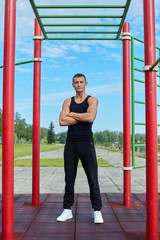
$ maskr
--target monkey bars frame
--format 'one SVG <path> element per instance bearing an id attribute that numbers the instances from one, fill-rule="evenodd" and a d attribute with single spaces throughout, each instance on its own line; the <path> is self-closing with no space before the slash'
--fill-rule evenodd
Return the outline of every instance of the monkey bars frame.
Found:
<path id="1" fill-rule="evenodd" d="M 126 0 L 126 4 L 124 5 L 36 5 L 34 0 L 29 0 L 41 29 L 44 36 L 44 40 L 115 40 L 119 39 L 124 22 L 130 5 L 131 0 Z M 63 15 L 58 15 L 52 14 L 54 15 L 41 14 L 40 15 L 39 10 L 51 10 L 60 9 L 104 9 L 102 10 L 111 9 L 122 9 L 123 13 L 118 15 Z M 91 18 L 104 20 L 102 19 L 117 19 L 115 20 L 119 22 L 117 23 L 103 23 L 103 22 L 98 24 L 94 23 L 65 23 L 67 22 L 61 23 L 55 23 L 54 21 L 50 23 L 44 23 L 43 20 L 46 19 L 53 19 L 51 20 L 60 19 L 67 19 L 65 18 L 73 19 L 77 18 L 78 19 L 91 19 Z M 91 31 L 55 31 L 57 30 L 52 31 L 48 31 L 48 27 L 83 27 L 91 27 L 94 29 Z M 79 36 L 73 37 L 56 37 L 53 35 L 57 35 L 58 34 L 93 34 L 95 35 L 100 34 L 106 34 L 102 37 L 77 37 Z M 92 27 L 104 27 L 108 29 L 115 26 L 116 30 L 114 31 L 109 30 L 101 31 L 97 31 Z M 50 37 L 51 33 L 54 37 Z M 110 36 L 107 35 L 112 35 Z"/>

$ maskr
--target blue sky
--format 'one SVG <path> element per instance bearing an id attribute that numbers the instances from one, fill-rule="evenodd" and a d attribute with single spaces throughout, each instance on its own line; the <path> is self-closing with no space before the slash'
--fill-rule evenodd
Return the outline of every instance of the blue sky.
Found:
<path id="1" fill-rule="evenodd" d="M 64 100 L 74 95 L 74 90 L 72 86 L 72 76 L 80 72 L 85 74 L 87 78 L 88 84 L 86 91 L 89 94 L 98 98 L 99 102 L 98 113 L 93 127 L 93 131 L 102 131 L 106 129 L 113 131 L 115 130 L 122 131 L 123 127 L 123 117 L 122 113 L 123 109 L 122 94 L 122 42 L 120 41 L 42 41 L 42 57 L 43 61 L 42 66 L 41 97 L 41 126 L 48 128 L 51 121 L 55 124 L 55 133 L 66 131 L 67 127 L 59 127 L 58 120 L 59 114 Z M 16 35 L 16 62 L 31 60 L 33 57 L 33 50 L 34 20 L 35 16 L 29 2 L 25 0 L 17 0 Z M 21 114 L 21 117 L 26 119 L 27 123 L 32 124 L 33 86 L 33 63 L 16 67 L 15 76 L 15 110 Z M 143 40 L 143 0 L 132 0 L 130 8 L 127 16 L 126 21 L 130 22 L 130 30 L 132 35 Z M 3 65 L 3 45 L 4 13 L 4 0 L 1 1 L 0 16 L 1 27 L 0 30 L 0 65 Z M 160 16 L 160 0 L 155 0 L 156 10 L 156 44 L 160 47 L 160 26 L 159 22 Z M 136 85 L 136 96 L 137 100 L 144 100 L 144 85 Z M 144 121 L 144 106 L 138 106 L 136 110 L 137 121 Z M 136 57 L 143 57 L 143 48 L 142 44 L 136 43 L 135 48 Z M 2 108 L 2 88 L 3 72 L 0 68 L 0 108 Z M 103 0 L 93 0 L 92 4 L 109 4 L 109 1 Z M 53 4 L 53 1 L 37 0 L 36 3 L 43 4 Z M 91 4 L 91 0 L 79 0 L 79 4 Z M 123 4 L 125 1 L 114 0 L 111 4 Z M 136 73 L 136 78 L 144 79 L 144 74 Z M 54 1 L 55 4 L 66 4 L 65 0 Z M 100 22 L 100 19 L 93 19 L 93 23 Z M 71 5 L 75 4 L 73 0 L 67 1 Z M 92 15 L 100 13 L 101 15 L 105 12 L 93 12 Z M 87 14 L 89 10 L 84 13 L 79 11 L 78 14 Z M 74 14 L 74 10 L 70 10 L 70 14 Z M 158 117 L 160 121 L 160 111 L 158 111 Z M 158 89 L 158 102 L 160 93 Z M 143 131 L 143 129 L 137 129 L 137 131 Z M 81 27 L 80 30 L 87 29 Z"/>

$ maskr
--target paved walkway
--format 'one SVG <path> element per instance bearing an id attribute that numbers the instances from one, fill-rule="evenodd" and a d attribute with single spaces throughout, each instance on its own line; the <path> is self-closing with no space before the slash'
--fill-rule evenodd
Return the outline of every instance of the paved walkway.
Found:
<path id="1" fill-rule="evenodd" d="M 109 151 L 103 149 L 97 148 L 96 150 L 98 158 L 102 158 L 106 160 L 115 167 L 99 167 L 98 172 L 99 170 L 99 178 L 100 188 L 102 193 L 118 193 L 123 192 L 123 171 L 122 169 L 123 155 L 120 153 Z M 62 167 L 41 167 L 40 172 L 40 193 L 64 193 L 64 171 Z M 15 167 L 15 183 L 14 185 L 15 189 L 15 193 L 30 194 L 32 191 L 31 186 L 32 188 L 32 169 L 29 167 Z M 145 174 L 146 168 L 136 169 L 132 170 L 132 193 L 146 193 L 146 178 L 145 180 L 146 172 Z M 83 168 L 78 168 L 77 176 L 75 186 L 75 193 L 89 193 L 88 183 Z M 63 158 L 63 149 L 59 149 L 54 151 L 46 152 L 41 153 L 41 158 Z M 136 165 L 145 165 L 144 159 L 140 158 L 136 158 Z M 160 191 L 160 178 L 159 180 L 159 193 Z M 31 158 L 31 156 L 27 156 L 23 158 Z M 1 174 L 1 167 L 0 169 L 0 176 Z M 1 191 L 1 185 L 0 187 L 0 193 Z M 160 165 L 159 170 L 160 172 Z"/>

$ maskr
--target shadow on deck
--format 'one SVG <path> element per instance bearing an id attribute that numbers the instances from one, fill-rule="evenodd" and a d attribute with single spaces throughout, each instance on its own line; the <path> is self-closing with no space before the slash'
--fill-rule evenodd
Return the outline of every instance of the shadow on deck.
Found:
<path id="1" fill-rule="evenodd" d="M 65 222 L 57 222 L 56 219 L 63 209 L 63 194 L 41 194 L 40 199 L 40 207 L 31 207 L 31 195 L 24 194 L 20 195 L 15 195 L 15 212 L 14 210 L 15 218 L 15 240 L 87 240 L 138 240 L 142 240 L 146 239 L 146 222 L 145 194 L 132 194 L 132 207 L 123 207 L 123 195 L 120 193 L 112 193 L 104 194 L 103 192 L 102 197 L 103 205 L 102 212 L 104 220 L 104 224 L 93 224 L 93 211 L 90 203 L 89 194 L 75 194 L 75 202 L 73 209 L 74 218 Z"/>

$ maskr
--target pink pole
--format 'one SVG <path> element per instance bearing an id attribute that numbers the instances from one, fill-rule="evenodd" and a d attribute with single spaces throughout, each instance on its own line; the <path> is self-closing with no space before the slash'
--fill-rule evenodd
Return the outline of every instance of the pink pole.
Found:
<path id="1" fill-rule="evenodd" d="M 4 59 L 3 82 L 3 130 L 2 161 L 2 240 L 14 240 L 14 89 L 15 67 L 15 41 L 16 19 L 16 0 L 5 0 L 5 18 L 4 41 Z"/>
<path id="2" fill-rule="evenodd" d="M 129 23 L 125 21 L 123 28 L 122 41 L 123 39 L 123 157 L 124 175 L 123 173 L 124 181 L 124 197 L 123 202 L 125 206 L 131 206 L 131 139 L 130 128 L 131 130 L 130 121 L 130 42 Z"/>
<path id="3" fill-rule="evenodd" d="M 157 127 L 157 99 L 156 76 L 156 72 L 152 70 L 153 71 L 145 71 L 145 90 L 146 112 L 146 190 L 147 212 L 147 225 L 146 223 L 147 240 L 158 240 L 158 158 Z M 154 61 L 155 63 L 156 57 L 155 31 L 155 21 L 154 4 L 154 0 L 144 0 L 144 37 L 145 59 L 145 66 L 152 65 Z"/>
<path id="4" fill-rule="evenodd" d="M 40 96 L 41 76 L 41 30 L 38 23 L 36 19 L 35 20 L 35 27 L 34 48 L 34 79 L 33 100 L 33 150 L 32 157 L 33 161 L 32 182 L 32 205 L 35 206 L 39 206 L 39 199 L 40 171 Z"/>

